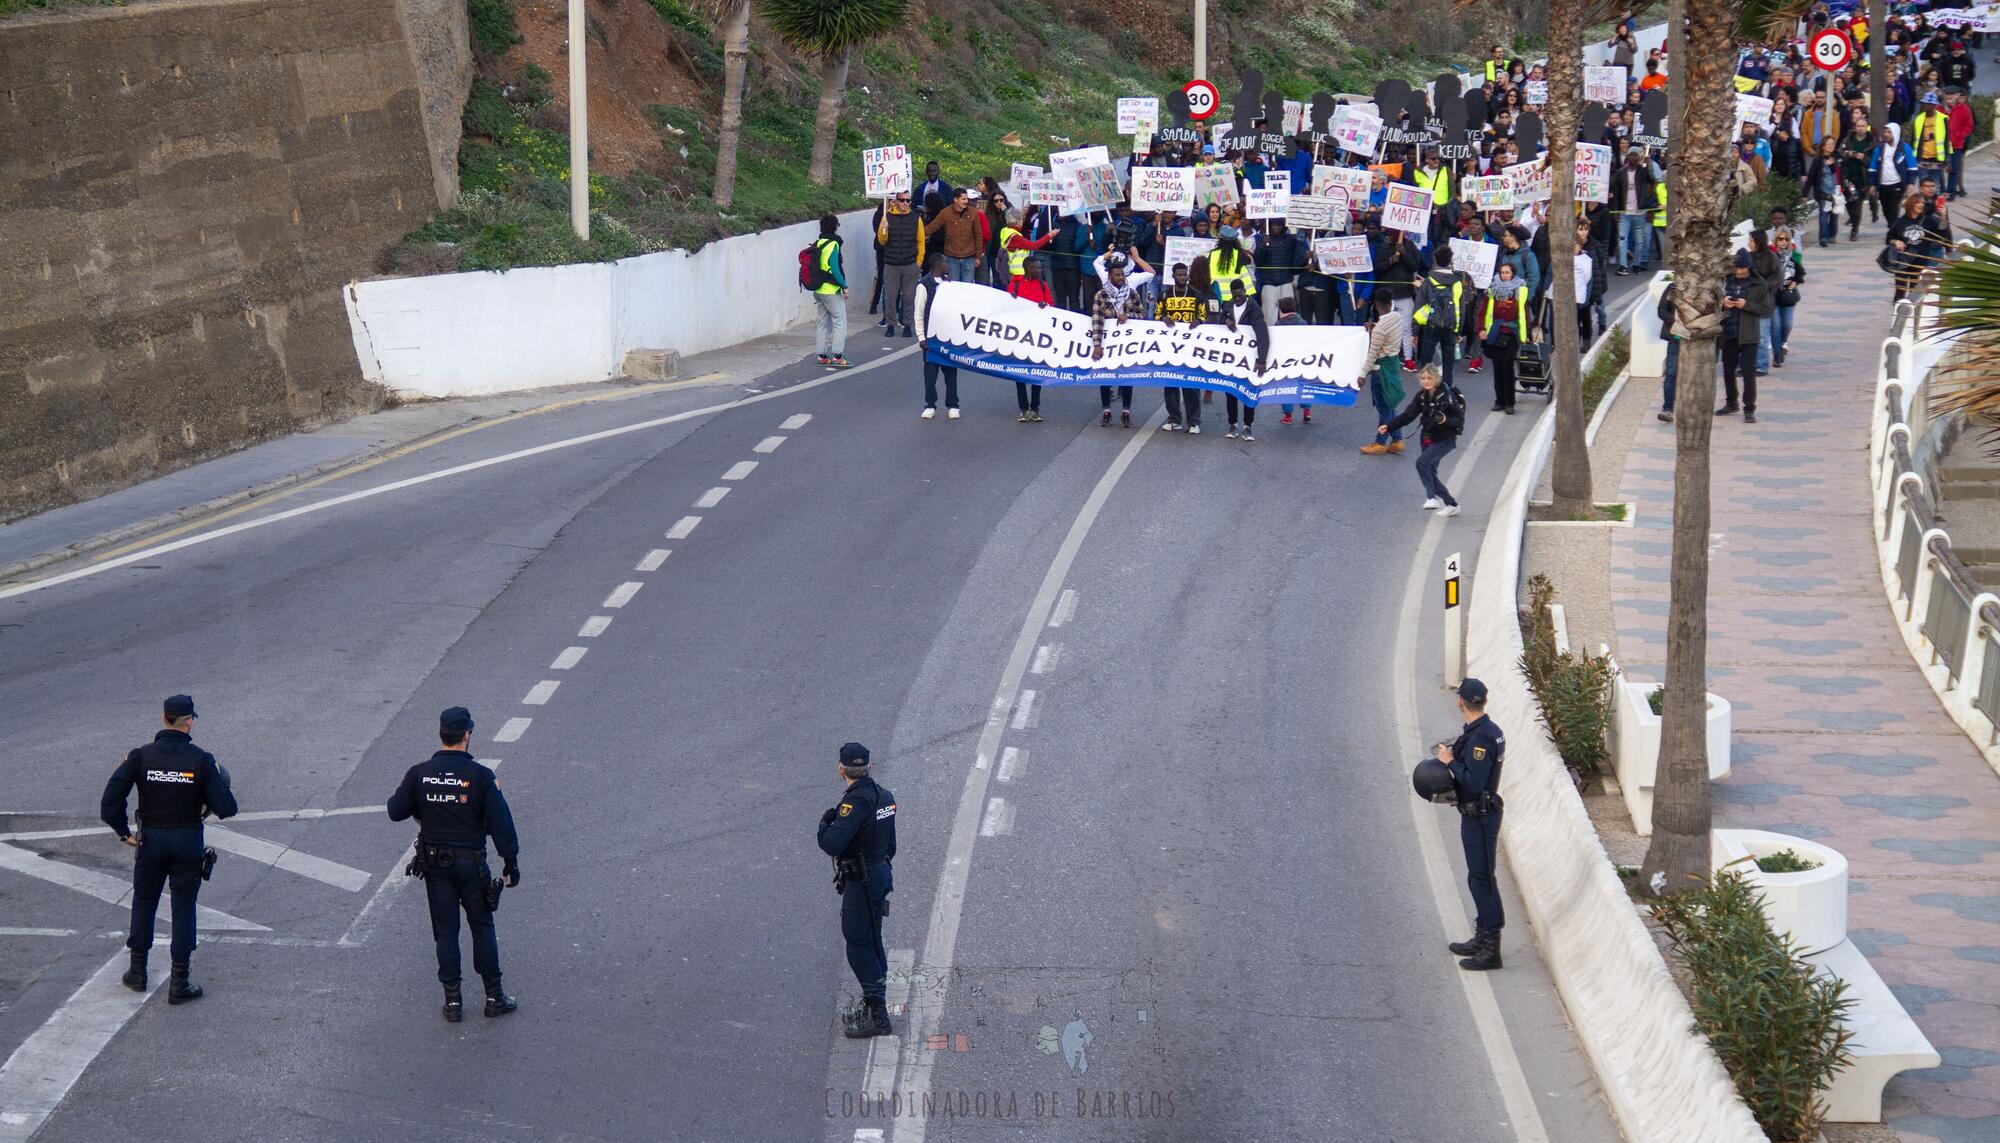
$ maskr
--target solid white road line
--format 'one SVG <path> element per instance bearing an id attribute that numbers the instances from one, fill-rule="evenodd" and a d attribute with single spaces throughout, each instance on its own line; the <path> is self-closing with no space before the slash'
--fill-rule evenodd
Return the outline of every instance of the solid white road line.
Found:
<path id="1" fill-rule="evenodd" d="M 618 609 L 626 606 L 644 585 L 639 581 L 625 581 L 606 597 L 601 606 L 607 609 Z"/>
<path id="2" fill-rule="evenodd" d="M 1023 730 L 1033 725 L 1031 721 L 1034 717 L 1034 706 L 1037 695 L 1033 689 L 1026 689 L 1021 691 L 1017 700 L 1010 725 L 1012 729 Z"/>
<path id="3" fill-rule="evenodd" d="M 94 871 L 46 858 L 10 845 L 0 844 L 0 869 L 20 873 L 97 898 L 109 904 L 130 909 L 132 888 L 131 883 Z M 202 929 L 268 931 L 267 927 L 234 916 L 204 905 L 197 905 L 198 926 Z M 169 916 L 170 897 L 162 892 L 159 916 Z"/>
<path id="4" fill-rule="evenodd" d="M 649 551 L 635 567 L 635 571 L 642 572 L 651 572 L 659 569 L 670 555 L 672 550 L 656 548 Z"/>
<path id="5" fill-rule="evenodd" d="M 1074 589 L 1065 589 L 1062 594 L 1048 622 L 1049 627 L 1060 627 L 1072 619 L 1076 610 L 1078 599 L 1078 592 Z"/>
<path id="6" fill-rule="evenodd" d="M 493 741 L 497 743 L 507 743 L 517 741 L 525 733 L 532 721 L 530 717 L 515 717 L 509 719 L 494 736 Z"/>
<path id="7" fill-rule="evenodd" d="M 309 808 L 294 810 L 250 811 L 237 814 L 227 820 L 236 823 L 255 821 L 303 820 L 360 814 L 384 813 L 384 806 L 377 805 L 324 809 Z M 102 824 L 87 827 L 0 833 L 0 842 L 42 840 L 98 835 L 107 832 Z"/>
<path id="8" fill-rule="evenodd" d="M 919 964 L 930 986 L 925 1005 L 905 1022 L 909 1032 L 902 1038 L 900 1091 L 929 1091 L 929 1076 L 937 1053 L 921 1049 L 940 1026 L 953 972 L 956 942 L 965 904 L 971 864 L 992 770 L 970 767 L 954 816 Z M 1164 420 L 1164 409 L 1156 412 L 1120 451 L 1083 502 L 1034 596 L 1002 672 L 996 700 L 976 746 L 977 754 L 995 757 L 1006 726 L 1005 713 L 1012 706 L 1043 627 L 1048 624 L 1065 580 L 1088 534 L 1120 479 Z M 896 1122 L 896 1143 L 921 1143 L 928 1125 L 921 1116 Z"/>
<path id="9" fill-rule="evenodd" d="M 1489 974 L 1463 971 L 1447 960 L 1448 969 L 1460 982 L 1479 1038 L 1518 1143 L 1547 1143 L 1548 1135 L 1498 1006 Z M 1396 639 L 1393 681 L 1399 737 L 1418 758 L 1426 753 L 1417 711 L 1418 670 L 1416 657 L 1423 602 L 1431 588 L 1435 557 L 1447 521 L 1433 516 L 1425 529 L 1405 587 L 1397 629 L 1409 637 Z M 1469 925 L 1460 884 L 1448 862 L 1440 816 L 1433 807 L 1412 797 L 1407 799 L 1425 873 L 1444 934 L 1455 940 Z M 1488 416 L 1452 471 L 1448 486 L 1457 481 L 1460 473 L 1470 471 L 1501 418 Z M 1393 752 L 1389 759 L 1401 775 L 1405 755 Z"/>
<path id="10" fill-rule="evenodd" d="M 15 927 L 0 926 L 0 937 L 66 937 L 75 935 L 78 930 L 57 928 Z"/>
<path id="11" fill-rule="evenodd" d="M 681 540 L 687 538 L 703 520 L 700 516 L 689 515 L 681 518 L 666 532 L 665 538 L 671 540 Z"/>
<path id="12" fill-rule="evenodd" d="M 434 471 L 306 504 L 284 511 L 198 533 L 58 575 L 0 589 L 0 600 L 63 584 L 265 526 L 377 496 L 495 466 L 785 397 L 884 365 L 915 352 L 913 345 L 844 371 L 743 398 L 569 438 Z M 765 440 L 782 443 L 782 436 Z M 756 451 L 772 451 L 760 445 Z"/>
<path id="13" fill-rule="evenodd" d="M 128 964 L 128 953 L 121 949 L 71 995 L 41 1027 L 27 1037 L 0 1069 L 0 1143 L 24 1143 L 39 1130 L 95 1058 L 168 975 L 161 972 L 149 973 L 149 987 L 143 994 L 126 989 L 119 980 Z"/>
<path id="14" fill-rule="evenodd" d="M 997 778 L 1002 783 L 1010 782 L 1024 770 L 1028 752 L 1012 746 L 1005 748 L 1002 752 Z"/>
<path id="15" fill-rule="evenodd" d="M 803 428 L 812 418 L 812 414 L 800 413 L 788 417 L 780 426 L 782 430 L 793 431 Z"/>
<path id="16" fill-rule="evenodd" d="M 714 508 L 728 495 L 731 490 L 728 486 L 716 486 L 711 488 L 698 499 L 694 506 L 703 509 Z"/>
<path id="17" fill-rule="evenodd" d="M 593 638 L 602 634 L 612 624 L 612 616 L 593 616 L 586 620 L 579 630 L 578 638 Z"/>
<path id="18" fill-rule="evenodd" d="M 737 463 L 725 472 L 722 479 L 730 481 L 740 481 L 747 478 L 758 466 L 760 462 L 745 460 Z"/>
<path id="19" fill-rule="evenodd" d="M 204 832 L 206 843 L 216 849 L 237 854 L 277 868 L 352 892 L 357 892 L 368 884 L 370 876 L 364 871 L 262 839 L 245 835 L 223 827 L 209 825 Z"/>
<path id="20" fill-rule="evenodd" d="M 560 685 L 559 680 L 541 680 L 523 697 L 522 705 L 544 705 L 553 697 Z"/>
<path id="21" fill-rule="evenodd" d="M 766 436 L 753 448 L 753 452 L 761 454 L 771 454 L 789 438 L 780 435 Z"/>
<path id="22" fill-rule="evenodd" d="M 551 664 L 551 670 L 567 670 L 576 666 L 586 655 L 588 648 L 581 646 L 570 646 L 560 653 Z"/>

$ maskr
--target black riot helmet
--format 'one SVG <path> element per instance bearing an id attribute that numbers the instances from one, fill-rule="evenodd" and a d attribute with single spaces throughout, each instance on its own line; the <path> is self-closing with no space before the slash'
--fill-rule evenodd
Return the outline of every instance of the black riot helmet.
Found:
<path id="1" fill-rule="evenodd" d="M 1426 801 L 1452 803 L 1456 802 L 1456 785 L 1446 764 L 1433 757 L 1424 759 L 1417 764 L 1412 775 L 1412 782 L 1415 793 Z"/>

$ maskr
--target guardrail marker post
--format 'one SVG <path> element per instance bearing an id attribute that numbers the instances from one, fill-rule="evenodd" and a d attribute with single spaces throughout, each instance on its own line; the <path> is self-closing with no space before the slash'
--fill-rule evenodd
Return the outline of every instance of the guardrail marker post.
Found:
<path id="1" fill-rule="evenodd" d="M 1462 679 L 1462 660 L 1460 606 L 1460 581 L 1461 553 L 1453 553 L 1444 560 L 1444 674 L 1447 687 L 1456 687 Z"/>

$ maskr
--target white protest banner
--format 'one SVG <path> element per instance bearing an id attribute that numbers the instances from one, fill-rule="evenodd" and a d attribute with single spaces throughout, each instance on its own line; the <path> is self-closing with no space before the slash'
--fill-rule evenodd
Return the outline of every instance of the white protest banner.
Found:
<path id="1" fill-rule="evenodd" d="M 1290 195 L 1282 213 L 1290 228 L 1300 231 L 1323 230 L 1345 230 L 1348 225 L 1348 200 L 1336 189 L 1335 193 L 1327 196 Z"/>
<path id="2" fill-rule="evenodd" d="M 1627 94 L 1627 68 L 1620 66 L 1587 66 L 1583 68 L 1584 74 L 1584 89 L 1583 98 L 1586 103 L 1601 103 L 1623 105 Z"/>
<path id="3" fill-rule="evenodd" d="M 1114 208 L 1124 197 L 1124 190 L 1115 168 L 1108 164 L 1092 164 L 1071 168 L 1065 174 L 1076 181 L 1080 199 L 1086 209 L 1094 210 Z"/>
<path id="4" fill-rule="evenodd" d="M 1752 123 L 1761 128 L 1769 128 L 1772 124 L 1774 105 L 1771 98 L 1739 93 L 1737 99 L 1737 125 L 1747 122 Z"/>
<path id="5" fill-rule="evenodd" d="M 1433 193 L 1431 189 L 1408 184 L 1392 183 L 1387 187 L 1387 198 L 1382 215 L 1382 226 L 1421 236 L 1427 234 L 1431 217 Z"/>
<path id="6" fill-rule="evenodd" d="M 1186 213 L 1194 210 L 1194 169 L 1183 167 L 1135 167 L 1132 171 L 1131 202 L 1135 212 L 1144 213 L 1163 211 Z"/>
<path id="7" fill-rule="evenodd" d="M 1449 244 L 1452 254 L 1453 269 L 1467 273 L 1475 288 L 1483 290 L 1488 288 L 1494 275 L 1499 247 L 1493 243 L 1456 238 L 1451 238 Z"/>
<path id="8" fill-rule="evenodd" d="M 1250 189 L 1245 192 L 1244 216 L 1249 219 L 1269 219 L 1286 217 L 1285 201 L 1290 195 L 1266 189 Z"/>
<path id="9" fill-rule="evenodd" d="M 1325 325 L 1273 327 L 1261 348 L 1253 331 L 1217 325 L 1174 326 L 1144 319 L 1105 324 L 1101 345 L 1093 345 L 1089 317 L 1054 307 L 1043 307 L 970 283 L 948 282 L 939 285 L 927 319 L 926 360 L 1024 383 L 1063 386 L 1126 385 L 1217 389 L 1252 403 L 1297 401 L 1302 383 L 1316 387 L 1319 401 L 1330 404 L 1353 404 L 1365 366 L 1368 332 L 1360 326 Z M 1263 373 L 1257 371 L 1260 355 L 1266 361 Z"/>
<path id="10" fill-rule="evenodd" d="M 1204 207 L 1212 203 L 1227 206 L 1239 202 L 1236 177 L 1232 168 L 1225 164 L 1211 164 L 1206 166 L 1194 168 L 1194 194 L 1196 207 Z"/>
<path id="11" fill-rule="evenodd" d="M 1587 203 L 1603 203 L 1609 200 L 1609 181 L 1612 162 L 1611 147 L 1597 144 L 1577 143 L 1575 157 L 1575 196 L 1577 201 Z"/>
<path id="12" fill-rule="evenodd" d="M 1075 167 L 1093 165 L 1110 165 L 1112 161 L 1107 146 L 1097 145 L 1049 154 L 1049 168 L 1052 174 L 1065 174 Z"/>
<path id="13" fill-rule="evenodd" d="M 905 146 L 896 145 L 888 147 L 865 149 L 863 154 L 865 196 L 872 198 L 886 198 L 896 194 L 910 191 L 913 185 L 911 161 Z"/>
<path id="14" fill-rule="evenodd" d="M 1383 129 L 1383 120 L 1377 116 L 1358 111 L 1351 105 L 1344 105 L 1337 111 L 1331 126 L 1336 145 L 1341 149 L 1358 154 L 1373 156 Z"/>
<path id="15" fill-rule="evenodd" d="M 1365 168 L 1356 168 L 1314 165 L 1310 193 L 1315 196 L 1321 196 L 1336 188 L 1345 191 L 1350 202 L 1364 198 L 1368 195 L 1371 184 L 1371 176 Z"/>
<path id="16" fill-rule="evenodd" d="M 1512 210 L 1515 204 L 1514 189 L 1509 179 L 1502 175 L 1467 179 L 1464 184 L 1466 195 L 1471 198 L 1479 211 Z"/>
<path id="17" fill-rule="evenodd" d="M 1320 272 L 1330 274 L 1372 273 L 1372 258 L 1367 238 L 1357 235 L 1321 238 L 1313 241 L 1312 248 Z"/>
<path id="18" fill-rule="evenodd" d="M 1157 123 L 1159 100 L 1155 97 L 1121 97 L 1116 102 L 1117 134 L 1125 137 L 1139 133 L 1141 118 L 1147 118 Z"/>
<path id="19" fill-rule="evenodd" d="M 1541 106 L 1547 104 L 1548 94 L 1548 84 L 1546 80 L 1528 80 L 1525 84 L 1526 90 L 1524 100 L 1528 106 Z"/>
<path id="20" fill-rule="evenodd" d="M 1187 236 L 1168 236 L 1164 244 L 1164 265 L 1159 268 L 1163 277 L 1171 278 L 1171 268 L 1177 265 L 1193 266 L 1195 262 L 1204 257 L 1217 246 L 1216 239 Z"/>
<path id="21" fill-rule="evenodd" d="M 1515 209 L 1519 209 L 1535 203 L 1548 201 L 1552 195 L 1552 174 L 1544 157 L 1530 162 L 1514 164 L 1506 169 L 1506 175 L 1513 189 Z"/>
<path id="22" fill-rule="evenodd" d="M 1076 179 L 1060 175 L 1030 177 L 1027 184 L 1027 201 L 1030 206 L 1051 206 L 1066 214 L 1073 213 L 1082 208 L 1080 189 Z"/>

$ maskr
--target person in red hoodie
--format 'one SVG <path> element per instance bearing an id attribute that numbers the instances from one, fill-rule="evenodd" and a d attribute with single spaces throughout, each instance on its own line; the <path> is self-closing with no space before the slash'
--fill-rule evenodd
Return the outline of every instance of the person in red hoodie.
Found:
<path id="1" fill-rule="evenodd" d="M 1946 193 L 1951 198 L 1962 197 L 1965 193 L 1962 180 L 1963 156 L 1970 136 L 1974 129 L 1974 116 L 1961 88 L 1952 87 L 1945 90 L 1944 97 L 1948 109 L 1947 122 L 1947 135 L 1951 151 L 1948 168 L 1949 178 Z"/>
<path id="2" fill-rule="evenodd" d="M 1045 309 L 1051 305 L 1054 299 L 1049 286 L 1042 274 L 1042 266 L 1040 257 L 1030 253 L 1025 260 L 1022 273 L 1009 278 L 1007 288 L 1009 294 L 1024 301 L 1032 302 Z M 1040 422 L 1044 419 L 1039 412 L 1039 402 L 1043 386 L 1016 381 L 1017 404 L 1020 411 L 1017 421 L 1023 423 Z M 1025 242 L 1017 233 L 1014 241 Z"/>

